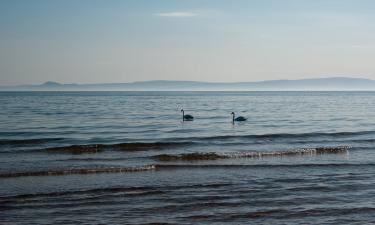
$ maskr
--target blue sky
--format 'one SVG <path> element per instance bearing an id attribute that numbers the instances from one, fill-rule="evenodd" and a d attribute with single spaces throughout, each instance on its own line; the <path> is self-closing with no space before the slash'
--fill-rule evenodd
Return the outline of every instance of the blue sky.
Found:
<path id="1" fill-rule="evenodd" d="M 334 76 L 342 76 L 374 78 L 375 65 L 372 60 L 375 56 L 375 1 L 365 0 L 241 0 L 234 1 L 212 0 L 123 0 L 114 1 L 106 0 L 63 0 L 57 1 L 43 0 L 0 0 L 0 85 L 24 84 L 51 81 L 70 83 L 127 82 L 146 80 L 195 80 L 220 82 L 229 81 L 251 81 L 275 79 L 295 79 Z"/>

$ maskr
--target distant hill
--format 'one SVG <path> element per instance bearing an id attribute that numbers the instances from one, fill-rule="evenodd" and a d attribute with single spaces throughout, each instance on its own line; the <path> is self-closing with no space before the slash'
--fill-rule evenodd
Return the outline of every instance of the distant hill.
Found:
<path id="1" fill-rule="evenodd" d="M 355 78 L 339 77 L 333 77 L 329 78 L 308 79 L 292 80 L 273 80 L 254 82 L 245 82 L 223 83 L 188 81 L 177 81 L 161 80 L 125 83 L 72 84 L 63 84 L 51 81 L 38 85 L 4 86 L 0 87 L 0 91 L 375 91 L 375 80 Z"/>

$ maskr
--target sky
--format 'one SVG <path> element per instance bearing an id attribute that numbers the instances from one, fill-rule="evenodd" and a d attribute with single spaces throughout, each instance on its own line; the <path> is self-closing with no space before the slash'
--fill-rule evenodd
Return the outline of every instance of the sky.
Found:
<path id="1" fill-rule="evenodd" d="M 257 81 L 263 80 L 315 78 L 337 76 L 357 77 L 375 79 L 375 1 L 370 0 L 196 0 L 16 0 L 0 0 L 0 85 L 36 84 L 51 81 L 66 83 L 114 83 L 153 80 L 184 80 L 226 82 Z"/>

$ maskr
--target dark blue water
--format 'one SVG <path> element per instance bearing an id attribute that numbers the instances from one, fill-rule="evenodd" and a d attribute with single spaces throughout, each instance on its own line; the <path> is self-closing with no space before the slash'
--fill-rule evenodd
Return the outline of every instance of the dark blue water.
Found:
<path id="1" fill-rule="evenodd" d="M 181 224 L 221 224 L 225 223 L 328 224 L 373 223 L 375 188 L 375 92 L 1 92 L 0 100 L 0 224 L 139 224 L 158 223 Z M 195 117 L 194 121 L 182 122 L 181 108 Z M 248 121 L 232 123 L 230 114 L 233 110 L 237 116 L 247 117 Z"/>

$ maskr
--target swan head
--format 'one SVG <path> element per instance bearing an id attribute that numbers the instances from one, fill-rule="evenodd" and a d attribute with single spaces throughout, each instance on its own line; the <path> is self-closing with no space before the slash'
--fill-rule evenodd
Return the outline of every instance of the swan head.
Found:
<path id="1" fill-rule="evenodd" d="M 181 108 L 181 112 L 184 112 L 183 108 L 182 110 Z"/>
<path id="2" fill-rule="evenodd" d="M 232 112 L 231 111 L 231 115 L 234 115 L 236 113 Z"/>

